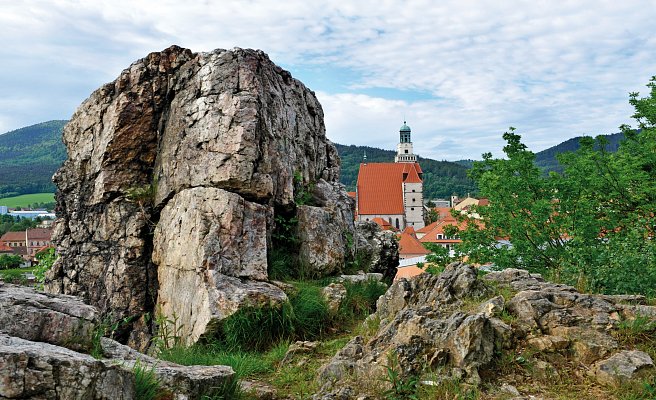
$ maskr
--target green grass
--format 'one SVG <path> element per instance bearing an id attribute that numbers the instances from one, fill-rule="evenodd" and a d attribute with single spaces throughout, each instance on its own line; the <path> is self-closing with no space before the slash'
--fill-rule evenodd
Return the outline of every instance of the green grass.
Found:
<path id="1" fill-rule="evenodd" d="M 50 203 L 55 201 L 55 197 L 53 193 L 36 193 L 32 194 L 21 195 L 13 197 L 9 197 L 0 199 L 0 206 L 6 206 L 11 208 L 20 207 L 26 207 L 31 204 L 38 203 Z"/>
<path id="2" fill-rule="evenodd" d="M 22 284 L 27 282 L 25 278 L 23 278 L 23 274 L 26 273 L 33 272 L 35 268 L 33 267 L 31 268 L 20 268 L 0 270 L 0 278 L 4 281 L 8 283 L 15 283 Z"/>

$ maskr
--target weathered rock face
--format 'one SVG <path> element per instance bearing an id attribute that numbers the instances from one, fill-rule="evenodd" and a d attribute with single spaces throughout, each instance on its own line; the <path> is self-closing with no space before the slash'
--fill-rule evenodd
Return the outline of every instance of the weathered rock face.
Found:
<path id="1" fill-rule="evenodd" d="M 321 106 L 312 92 L 272 62 L 260 51 L 236 49 L 197 53 L 174 46 L 159 53 L 153 53 L 129 66 L 116 80 L 97 90 L 80 106 L 63 132 L 69 158 L 53 178 L 58 187 L 57 226 L 53 239 L 61 256 L 48 275 L 47 291 L 79 295 L 117 320 L 131 316 L 133 322 L 117 334 L 120 339 L 142 349 L 148 341 L 148 327 L 142 316 L 154 310 L 156 303 L 187 318 L 182 322 L 197 336 L 207 321 L 232 313 L 245 299 L 276 302 L 285 297 L 283 292 L 262 282 L 267 280 L 266 256 L 276 208 L 295 209 L 294 201 L 305 187 L 315 187 L 316 209 L 301 209 L 300 217 L 320 215 L 331 236 L 317 248 L 312 226 L 299 228 L 301 254 L 320 272 L 331 273 L 353 252 L 347 245 L 345 231 L 352 230 L 353 211 L 342 186 L 337 185 L 339 160 L 334 146 L 326 139 Z M 188 300 L 198 301 L 205 307 L 192 319 Z M 240 295 L 225 294 L 214 285 L 240 290 Z M 226 305 L 208 305 L 222 296 L 228 298 Z"/>
<path id="2" fill-rule="evenodd" d="M 357 256 L 362 264 L 361 268 L 368 271 L 381 273 L 386 277 L 391 279 L 395 276 L 399 263 L 398 246 L 398 242 L 394 233 L 390 231 L 383 231 L 375 222 L 355 222 L 355 243 Z"/>
<path id="3" fill-rule="evenodd" d="M 317 376 L 323 387 L 314 399 L 335 399 L 348 392 L 347 398 L 376 395 L 357 383 L 366 380 L 385 379 L 390 357 L 397 357 L 401 377 L 411 375 L 424 379 L 425 370 L 438 371 L 428 378 L 433 382 L 451 379 L 461 380 L 470 385 L 478 385 L 487 375 L 487 384 L 496 386 L 496 392 L 505 384 L 514 393 L 525 378 L 527 387 L 534 387 L 534 380 L 551 381 L 559 379 L 559 373 L 596 378 L 601 385 L 613 385 L 656 373 L 651 357 L 644 352 L 626 348 L 614 335 L 620 320 L 630 321 L 639 308 L 643 317 L 651 318 L 656 307 L 644 305 L 625 305 L 621 296 L 599 296 L 578 293 L 573 287 L 545 282 L 539 275 L 513 269 L 490 273 L 479 279 L 476 269 L 464 264 L 451 264 L 438 276 L 423 274 L 410 280 L 402 279 L 394 283 L 378 301 L 377 312 L 368 319 L 381 321 L 378 330 L 369 338 L 355 337 L 327 364 L 322 367 Z M 503 354 L 511 354 L 514 361 L 521 360 L 531 367 L 518 373 L 500 376 L 492 370 L 499 367 Z M 570 371 L 557 371 L 564 365 L 576 366 Z"/>
<path id="4" fill-rule="evenodd" d="M 80 399 L 110 399 L 123 400 L 134 399 L 134 377 L 132 372 L 110 363 L 104 363 L 89 356 L 58 346 L 25 340 L 0 333 L 0 399 Z"/>
<path id="5" fill-rule="evenodd" d="M 23 286 L 4 284 L 0 282 L 0 331 L 10 335 L 33 341 L 39 341 L 67 347 L 76 350 L 90 350 L 94 328 L 97 321 L 98 313 L 96 309 L 71 296 L 40 293 Z"/>
<path id="6" fill-rule="evenodd" d="M 216 388 L 233 384 L 234 372 L 229 366 L 183 366 L 155 359 L 108 338 L 92 338 L 92 334 L 98 334 L 102 329 L 94 318 L 100 313 L 92 306 L 86 305 L 73 296 L 44 294 L 29 288 L 3 284 L 0 289 L 0 399 L 123 399 L 127 400 L 137 398 L 135 394 L 135 375 L 137 367 L 152 372 L 168 399 L 189 400 L 211 397 Z M 100 360 L 74 350 L 89 352 L 92 341 L 95 349 L 104 357 Z"/>

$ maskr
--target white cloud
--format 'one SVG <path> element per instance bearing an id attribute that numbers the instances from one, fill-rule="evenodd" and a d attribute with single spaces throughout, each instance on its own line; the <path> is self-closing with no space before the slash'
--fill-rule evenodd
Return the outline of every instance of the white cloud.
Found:
<path id="1" fill-rule="evenodd" d="M 11 105 L 0 110 L 0 128 L 12 129 L 49 118 L 66 118 L 92 90 L 115 77 L 134 60 L 175 43 L 199 51 L 238 46 L 260 48 L 291 70 L 349 71 L 347 87 L 331 87 L 319 76 L 305 83 L 322 94 L 329 136 L 339 142 L 393 148 L 404 112 L 412 128 L 417 152 L 442 159 L 473 158 L 501 148 L 500 135 L 511 124 L 525 134 L 526 142 L 538 150 L 583 133 L 610 133 L 629 120 L 628 91 L 645 91 L 644 84 L 656 71 L 656 26 L 654 5 L 648 0 L 551 2 L 545 1 L 364 1 L 221 1 L 49 0 L 28 0 L 3 4 L 0 16 L 0 58 L 0 96 Z M 33 98 L 31 110 L 19 111 L 24 98 Z M 392 88 L 385 96 L 367 91 Z"/>

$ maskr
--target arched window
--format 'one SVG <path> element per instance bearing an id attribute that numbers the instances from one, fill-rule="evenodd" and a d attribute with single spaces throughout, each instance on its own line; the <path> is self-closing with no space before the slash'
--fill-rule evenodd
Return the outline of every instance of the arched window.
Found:
<path id="1" fill-rule="evenodd" d="M 400 229 L 399 219 L 397 217 L 396 219 L 396 228 L 399 229 Z"/>

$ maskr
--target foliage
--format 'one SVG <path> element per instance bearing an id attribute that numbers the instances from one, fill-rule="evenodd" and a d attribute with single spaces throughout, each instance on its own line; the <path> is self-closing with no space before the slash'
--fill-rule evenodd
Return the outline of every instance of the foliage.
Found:
<path id="1" fill-rule="evenodd" d="M 14 269 L 19 267 L 24 261 L 22 257 L 18 255 L 8 254 L 0 254 L 0 270 L 7 269 Z"/>
<path id="2" fill-rule="evenodd" d="M 427 250 L 432 252 L 426 256 L 426 261 L 431 264 L 431 267 L 436 268 L 440 270 L 440 272 L 443 271 L 444 267 L 455 260 L 456 256 L 451 256 L 450 250 L 438 244 L 434 243 L 423 243 Z"/>
<path id="3" fill-rule="evenodd" d="M 28 229 L 35 228 L 40 222 L 36 219 L 22 218 L 16 217 L 9 215 L 0 215 L 0 236 L 5 234 L 7 232 L 17 232 L 24 231 Z"/>
<path id="4" fill-rule="evenodd" d="M 289 301 L 281 305 L 268 305 L 261 307 L 244 307 L 223 321 L 220 329 L 219 340 L 225 348 L 243 351 L 263 351 L 283 342 L 295 340 L 315 340 L 323 338 L 332 333 L 353 325 L 356 321 L 361 320 L 375 310 L 376 300 L 386 291 L 386 285 L 371 280 L 357 283 L 344 282 L 347 292 L 336 315 L 331 314 L 321 292 L 323 286 L 307 282 L 295 282 L 295 290 L 289 294 Z"/>
<path id="5" fill-rule="evenodd" d="M 49 121 L 20 129 L 0 135 L 0 181 L 0 197 L 9 197 L 21 194 L 49 192 L 53 193 L 55 188 L 51 180 L 52 175 L 61 165 L 66 157 L 66 151 L 61 139 L 63 127 L 67 121 Z"/>
<path id="6" fill-rule="evenodd" d="M 161 393 L 161 382 L 156 376 L 154 367 L 149 368 L 142 365 L 140 361 L 136 360 L 132 369 L 135 379 L 134 387 L 135 393 L 135 399 L 140 400 L 156 400 Z"/>
<path id="7" fill-rule="evenodd" d="M 248 307 L 242 308 L 232 315 L 224 320 L 221 327 L 221 338 L 227 347 L 247 351 L 263 351 L 270 347 L 274 344 L 292 336 L 294 329 L 294 310 L 289 302 L 282 305 L 267 305 L 263 307 Z"/>
<path id="8" fill-rule="evenodd" d="M 179 323 L 179 318 L 174 312 L 171 317 L 167 317 L 159 307 L 155 316 L 156 335 L 152 339 L 155 348 L 159 351 L 183 345 L 183 339 L 182 332 L 184 325 Z"/>
<path id="9" fill-rule="evenodd" d="M 27 284 L 27 278 L 25 277 L 25 273 L 33 271 L 30 269 L 16 268 L 18 269 L 8 269 L 4 270 L 0 269 L 0 279 L 8 283 L 20 284 L 22 285 Z"/>
<path id="10" fill-rule="evenodd" d="M 412 375 L 408 376 L 404 375 L 399 363 L 397 354 L 391 351 L 387 356 L 387 364 L 385 365 L 386 373 L 385 379 L 392 387 L 383 393 L 386 399 L 391 400 L 418 400 L 417 393 L 419 381 L 417 377 Z"/>
<path id="11" fill-rule="evenodd" d="M 37 261 L 37 264 L 34 270 L 34 274 L 37 282 L 43 284 L 45 280 L 45 274 L 52 266 L 58 257 L 55 252 L 55 248 L 48 248 L 38 253 L 37 253 L 35 257 Z"/>
<path id="12" fill-rule="evenodd" d="M 342 302 L 337 316 L 339 325 L 345 324 L 351 321 L 364 318 L 375 311 L 376 303 L 379 297 L 385 293 L 387 289 L 386 285 L 371 279 L 361 282 L 344 282 L 347 291 L 344 299 Z"/>
<path id="13" fill-rule="evenodd" d="M 651 97 L 639 99 L 637 93 L 631 93 L 630 102 L 636 110 L 634 117 L 639 121 L 640 133 L 633 131 L 627 126 L 621 127 L 626 138 L 615 153 L 608 152 L 603 139 L 583 138 L 577 152 L 562 155 L 559 159 L 565 171 L 544 176 L 534 162 L 534 154 L 529 151 L 512 128 L 504 134 L 506 159 L 493 159 L 489 153 L 484 155 L 484 161 L 476 163 L 471 171 L 472 178 L 478 183 L 482 196 L 489 198 L 490 206 L 476 208 L 485 223 L 484 228 L 471 225 L 461 236 L 463 243 L 460 249 L 475 262 L 494 262 L 499 268 L 517 267 L 548 274 L 550 278 L 577 285 L 581 289 L 610 293 L 641 293 L 652 297 L 656 292 L 656 244 L 654 240 L 656 207 L 656 76 L 650 83 Z M 510 238 L 511 246 L 498 245 L 497 238 Z"/>

